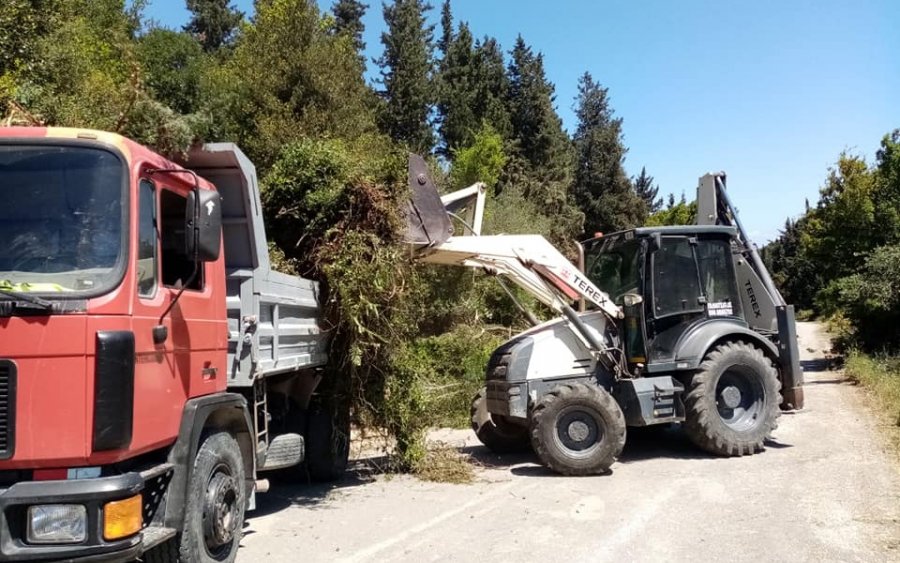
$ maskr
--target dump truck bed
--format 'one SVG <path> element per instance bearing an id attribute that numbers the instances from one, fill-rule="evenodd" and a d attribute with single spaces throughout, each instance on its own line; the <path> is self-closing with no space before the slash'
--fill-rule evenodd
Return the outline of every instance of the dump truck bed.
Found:
<path id="1" fill-rule="evenodd" d="M 255 167 L 236 145 L 229 143 L 213 143 L 190 151 L 182 164 L 215 184 L 223 200 L 223 234 L 226 271 L 228 325 L 229 329 L 228 382 L 229 387 L 250 387 L 255 379 L 302 369 L 309 369 L 324 365 L 327 360 L 327 335 L 321 328 L 321 306 L 318 282 L 273 271 L 270 266 L 259 191 Z"/>

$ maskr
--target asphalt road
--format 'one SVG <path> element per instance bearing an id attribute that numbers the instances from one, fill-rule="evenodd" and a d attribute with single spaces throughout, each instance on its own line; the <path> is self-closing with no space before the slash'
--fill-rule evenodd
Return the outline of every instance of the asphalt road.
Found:
<path id="1" fill-rule="evenodd" d="M 275 561 L 686 561 L 900 561 L 900 474 L 895 458 L 887 453 L 875 419 L 866 409 L 863 391 L 843 381 L 840 373 L 824 370 L 823 353 L 829 346 L 818 325 L 802 322 L 799 328 L 807 375 L 806 410 L 782 416 L 773 440 L 763 454 L 742 458 L 714 458 L 694 449 L 677 429 L 630 435 L 623 456 L 610 476 L 563 478 L 544 470 L 532 456 L 494 456 L 481 447 L 470 432 L 446 431 L 435 435 L 470 453 L 484 465 L 473 485 L 434 484 L 407 477 L 372 476 L 360 462 L 345 480 L 332 487 L 278 486 L 259 498 L 258 510 L 250 515 L 238 562 Z"/>

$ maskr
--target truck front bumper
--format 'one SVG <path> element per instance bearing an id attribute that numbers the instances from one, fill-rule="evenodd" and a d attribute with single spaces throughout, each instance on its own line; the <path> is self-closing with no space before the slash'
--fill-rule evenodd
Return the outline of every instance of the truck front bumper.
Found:
<path id="1" fill-rule="evenodd" d="M 119 476 L 91 479 L 79 479 L 52 481 L 33 481 L 19 482 L 0 492 L 0 561 L 85 562 L 130 562 L 142 552 L 142 533 L 127 538 L 108 542 L 103 537 L 103 506 L 110 501 L 125 499 L 141 492 L 144 486 L 144 480 L 139 473 L 128 473 Z M 28 544 L 26 531 L 28 507 L 43 504 L 68 504 L 85 506 L 87 516 L 87 537 L 83 542 L 72 544 Z"/>

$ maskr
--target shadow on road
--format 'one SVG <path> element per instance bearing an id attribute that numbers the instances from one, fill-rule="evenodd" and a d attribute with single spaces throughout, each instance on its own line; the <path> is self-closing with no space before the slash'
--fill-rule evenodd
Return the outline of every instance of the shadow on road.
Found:
<path id="1" fill-rule="evenodd" d="M 666 426 L 656 426 L 644 428 L 629 428 L 626 445 L 617 463 L 628 464 L 640 463 L 661 458 L 687 460 L 726 460 L 730 458 L 719 457 L 702 451 L 691 443 L 679 425 L 674 424 Z M 550 476 L 556 474 L 541 465 L 532 452 L 509 454 L 495 454 L 482 445 L 459 447 L 460 453 L 470 457 L 475 463 L 484 467 L 497 469 L 508 468 L 514 475 L 529 476 Z M 767 439 L 765 447 L 773 449 L 790 448 L 794 445 Z"/>
<path id="2" fill-rule="evenodd" d="M 372 483 L 379 473 L 375 468 L 380 466 L 377 459 L 352 460 L 346 473 L 340 480 L 330 483 L 320 483 L 312 482 L 302 476 L 296 479 L 290 479 L 284 476 L 273 477 L 269 476 L 271 483 L 271 489 L 265 494 L 257 496 L 257 505 L 256 510 L 249 514 L 250 518 L 261 517 L 280 511 L 291 506 L 296 506 L 315 509 L 320 508 L 328 508 L 328 502 L 333 493 L 343 490 Z"/>

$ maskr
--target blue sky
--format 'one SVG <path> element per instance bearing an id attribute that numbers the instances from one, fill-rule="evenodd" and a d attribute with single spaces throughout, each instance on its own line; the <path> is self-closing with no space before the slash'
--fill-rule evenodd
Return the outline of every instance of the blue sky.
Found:
<path id="1" fill-rule="evenodd" d="M 636 175 L 644 165 L 661 186 L 661 192 L 693 197 L 698 177 L 708 170 L 725 170 L 729 177 L 729 190 L 753 239 L 760 244 L 776 236 L 786 217 L 801 214 L 807 197 L 814 204 L 828 168 L 844 149 L 872 159 L 882 136 L 900 124 L 900 3 L 894 0 L 814 0 L 735 2 L 710 1 L 484 0 L 452 0 L 455 18 L 469 22 L 475 36 L 494 35 L 508 51 L 519 32 L 536 51 L 544 52 L 547 75 L 556 86 L 558 110 L 570 132 L 576 125 L 572 106 L 579 76 L 587 70 L 608 89 L 617 115 L 623 118 L 628 172 Z M 183 0 L 152 0 L 145 14 L 172 28 L 188 20 Z M 365 41 L 370 58 L 380 55 L 381 2 L 370 0 Z M 237 7 L 252 14 L 252 0 L 235 0 Z M 437 23 L 440 0 L 434 0 L 433 18 Z M 331 0 L 318 1 L 326 9 Z"/>

